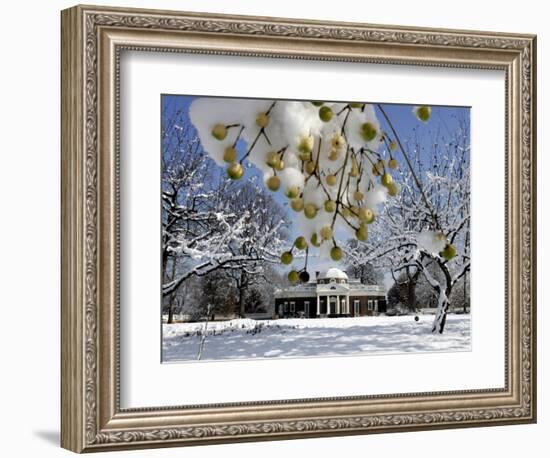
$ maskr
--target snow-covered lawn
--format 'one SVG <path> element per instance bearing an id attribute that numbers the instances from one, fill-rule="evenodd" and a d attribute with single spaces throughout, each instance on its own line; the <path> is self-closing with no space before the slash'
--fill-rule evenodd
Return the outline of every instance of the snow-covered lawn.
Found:
<path id="1" fill-rule="evenodd" d="M 209 323 L 201 360 L 217 360 L 259 358 L 320 356 L 386 353 L 453 351 L 469 351 L 471 343 L 470 338 L 470 315 L 449 315 L 444 333 L 435 335 L 430 332 L 433 319 L 431 315 L 420 315 L 417 323 L 413 316 L 412 316 L 309 319 L 286 319 L 257 321 L 249 319 L 242 319 Z M 163 324 L 163 362 L 196 360 L 205 323 L 180 323 L 176 324 Z"/>

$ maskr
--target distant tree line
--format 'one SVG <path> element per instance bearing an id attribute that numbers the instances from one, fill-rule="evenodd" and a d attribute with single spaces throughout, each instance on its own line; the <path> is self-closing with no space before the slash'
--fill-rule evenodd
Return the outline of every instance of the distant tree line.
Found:
<path id="1" fill-rule="evenodd" d="M 272 265 L 279 262 L 279 256 L 287 231 L 286 213 L 262 184 L 251 180 L 240 182 L 231 181 L 203 150 L 185 111 L 173 106 L 163 107 L 162 144 L 162 298 L 163 309 L 171 323 L 176 311 L 185 311 L 193 316 L 199 316 L 205 312 L 209 303 L 212 311 L 219 313 L 234 313 L 242 317 L 250 308 L 257 309 L 273 302 L 265 293 L 265 285 L 277 285 L 278 277 Z"/>
<path id="2" fill-rule="evenodd" d="M 276 270 L 269 266 L 265 266 L 263 273 L 250 275 L 251 278 L 244 282 L 236 281 L 235 277 L 228 270 L 220 269 L 213 271 L 202 277 L 195 276 L 186 280 L 173 295 L 163 297 L 163 313 L 172 323 L 175 315 L 182 315 L 190 321 L 196 321 L 205 317 L 209 309 L 210 319 L 217 318 L 240 317 L 250 314 L 265 314 L 271 317 L 274 313 L 274 291 L 275 287 L 284 285 L 285 280 Z"/>

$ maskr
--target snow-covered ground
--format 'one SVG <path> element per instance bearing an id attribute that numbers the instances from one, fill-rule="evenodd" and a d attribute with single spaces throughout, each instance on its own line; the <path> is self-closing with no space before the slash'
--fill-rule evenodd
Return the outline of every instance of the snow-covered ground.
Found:
<path id="1" fill-rule="evenodd" d="M 416 352 L 440 352 L 469 351 L 471 346 L 470 335 L 470 315 L 448 315 L 444 333 L 435 335 L 430 332 L 433 319 L 431 315 L 420 315 L 417 323 L 413 316 L 408 316 L 310 319 L 286 319 L 257 321 L 249 319 L 242 319 L 209 323 L 203 347 L 201 360 L 217 360 L 284 357 L 297 357 Z M 177 324 L 163 324 L 163 362 L 197 360 L 200 344 L 206 323 L 179 323 Z"/>

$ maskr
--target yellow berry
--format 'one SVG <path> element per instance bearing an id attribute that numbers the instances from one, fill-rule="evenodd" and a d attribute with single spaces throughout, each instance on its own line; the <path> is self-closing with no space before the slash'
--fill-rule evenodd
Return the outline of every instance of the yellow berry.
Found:
<path id="1" fill-rule="evenodd" d="M 272 151 L 268 153 L 266 157 L 266 164 L 269 166 L 275 168 L 279 161 L 279 156 L 277 152 L 273 151 Z"/>
<path id="2" fill-rule="evenodd" d="M 374 220 L 374 214 L 370 208 L 364 207 L 362 207 L 358 209 L 357 213 L 358 217 L 361 221 L 366 223 L 369 224 L 373 222 Z"/>
<path id="3" fill-rule="evenodd" d="M 224 151 L 223 160 L 230 163 L 235 161 L 237 157 L 237 152 L 235 148 L 231 146 L 227 147 L 226 147 Z"/>
<path id="4" fill-rule="evenodd" d="M 225 125 L 221 124 L 216 124 L 213 128 L 211 133 L 213 137 L 220 141 L 225 139 L 227 135 L 227 129 Z"/>
<path id="5" fill-rule="evenodd" d="M 295 211 L 298 212 L 302 211 L 304 207 L 304 202 L 302 198 L 293 198 L 290 203 L 291 208 Z"/>
<path id="6" fill-rule="evenodd" d="M 336 175 L 330 174 L 332 175 L 328 175 L 326 178 L 327 185 L 331 186 L 335 186 L 337 182 L 337 178 Z"/>
<path id="7" fill-rule="evenodd" d="M 329 226 L 325 226 L 321 228 L 320 233 L 321 237 L 325 240 L 329 240 L 332 238 L 333 234 L 332 228 Z"/>
<path id="8" fill-rule="evenodd" d="M 336 210 L 336 202 L 332 200 L 327 200 L 324 204 L 325 211 L 332 213 Z"/>
<path id="9" fill-rule="evenodd" d="M 300 187 L 296 186 L 292 186 L 287 188 L 286 193 L 287 197 L 292 199 L 298 197 L 300 194 Z"/>
<path id="10" fill-rule="evenodd" d="M 290 264 L 293 260 L 293 256 L 291 252 L 289 251 L 285 251 L 287 252 L 283 252 L 281 256 L 281 262 L 286 265 Z"/>
<path id="11" fill-rule="evenodd" d="M 288 274 L 288 279 L 291 283 L 295 283 L 299 281 L 299 275 L 297 271 L 293 270 L 291 270 Z"/>
<path id="12" fill-rule="evenodd" d="M 365 123 L 361 125 L 360 133 L 362 137 L 366 142 L 371 141 L 375 138 L 377 134 L 377 130 L 375 125 L 369 122 Z"/>
<path id="13" fill-rule="evenodd" d="M 356 191 L 354 194 L 354 199 L 355 201 L 359 201 L 363 200 L 364 196 L 364 194 L 360 191 Z"/>
<path id="14" fill-rule="evenodd" d="M 389 168 L 393 169 L 397 169 L 398 165 L 397 160 L 393 158 L 389 160 L 388 163 Z"/>
<path id="15" fill-rule="evenodd" d="M 242 165 L 236 162 L 232 164 L 227 168 L 227 173 L 230 179 L 237 180 L 239 179 L 243 176 L 244 172 Z"/>
<path id="16" fill-rule="evenodd" d="M 340 247 L 334 246 L 331 250 L 330 255 L 333 261 L 340 261 L 343 257 L 343 252 Z"/>
<path id="17" fill-rule="evenodd" d="M 304 236 L 300 236 L 295 240 L 294 244 L 296 247 L 297 248 L 301 250 L 305 250 L 307 247 L 308 246 L 307 241 Z"/>
<path id="18" fill-rule="evenodd" d="M 448 261 L 452 259 L 457 255 L 457 251 L 455 247 L 452 244 L 448 243 L 445 247 L 441 254 L 444 259 L 448 260 Z"/>
<path id="19" fill-rule="evenodd" d="M 314 173 L 315 169 L 315 162 L 313 161 L 308 161 L 305 165 L 305 171 L 310 175 Z"/>
<path id="20" fill-rule="evenodd" d="M 387 187 L 388 186 L 392 183 L 393 183 L 393 179 L 391 175 L 388 173 L 384 173 L 384 174 L 381 179 L 381 181 L 382 185 Z"/>
<path id="21" fill-rule="evenodd" d="M 313 233 L 310 239 L 312 245 L 316 247 L 319 247 L 320 245 L 320 243 L 318 239 L 317 233 Z"/>
<path id="22" fill-rule="evenodd" d="M 352 160 L 352 165 L 350 173 L 350 176 L 355 177 L 357 177 L 359 173 L 359 170 L 356 158 L 353 155 Z"/>
<path id="23" fill-rule="evenodd" d="M 281 159 L 279 159 L 277 163 L 274 167 L 275 170 L 280 171 L 284 169 L 285 165 L 284 161 Z"/>
<path id="24" fill-rule="evenodd" d="M 331 108 L 327 106 L 322 106 L 319 110 L 319 118 L 324 122 L 328 122 L 332 119 L 333 115 L 333 112 Z"/>
<path id="25" fill-rule="evenodd" d="M 419 120 L 423 122 L 427 122 L 431 116 L 431 107 L 429 106 L 420 106 L 416 108 L 416 115 Z"/>
<path id="26" fill-rule="evenodd" d="M 311 134 L 307 136 L 303 136 L 300 140 L 298 146 L 298 150 L 301 154 L 306 155 L 310 155 L 313 149 L 314 143 L 314 138 Z"/>
<path id="27" fill-rule="evenodd" d="M 356 238 L 361 241 L 363 241 L 367 240 L 368 236 L 368 226 L 363 224 L 361 224 L 359 228 L 356 231 Z"/>
<path id="28" fill-rule="evenodd" d="M 263 113 L 259 113 L 256 118 L 256 123 L 259 127 L 264 128 L 269 124 L 269 116 L 265 113 L 261 112 Z"/>
<path id="29" fill-rule="evenodd" d="M 304 207 L 304 213 L 307 218 L 311 219 L 315 218 L 315 217 L 317 213 L 317 209 L 314 204 L 309 203 L 311 204 L 306 204 Z"/>
<path id="30" fill-rule="evenodd" d="M 266 182 L 268 188 L 272 191 L 277 191 L 280 187 L 280 178 L 277 176 L 272 176 L 268 178 Z"/>
<path id="31" fill-rule="evenodd" d="M 299 155 L 300 161 L 301 159 L 304 163 L 305 162 L 311 161 L 312 157 L 312 156 L 311 152 L 301 152 Z"/>
<path id="32" fill-rule="evenodd" d="M 398 189 L 397 185 L 393 182 L 386 187 L 388 191 L 388 194 L 393 197 L 397 195 L 398 193 Z"/>
<path id="33" fill-rule="evenodd" d="M 331 139 L 331 143 L 332 147 L 338 149 L 342 148 L 345 144 L 345 138 L 340 134 L 337 133 L 333 135 Z"/>

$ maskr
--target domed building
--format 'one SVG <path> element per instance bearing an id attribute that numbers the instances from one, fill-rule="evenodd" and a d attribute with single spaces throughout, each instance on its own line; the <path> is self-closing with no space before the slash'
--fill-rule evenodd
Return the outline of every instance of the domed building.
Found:
<path id="1" fill-rule="evenodd" d="M 386 300 L 384 288 L 377 285 L 368 285 L 361 283 L 359 279 L 350 279 L 346 273 L 337 268 L 330 268 L 324 272 L 316 272 L 316 278 L 306 283 L 275 290 L 275 313 L 279 318 L 300 317 L 310 318 L 321 317 L 332 317 L 373 316 L 386 312 Z"/>

